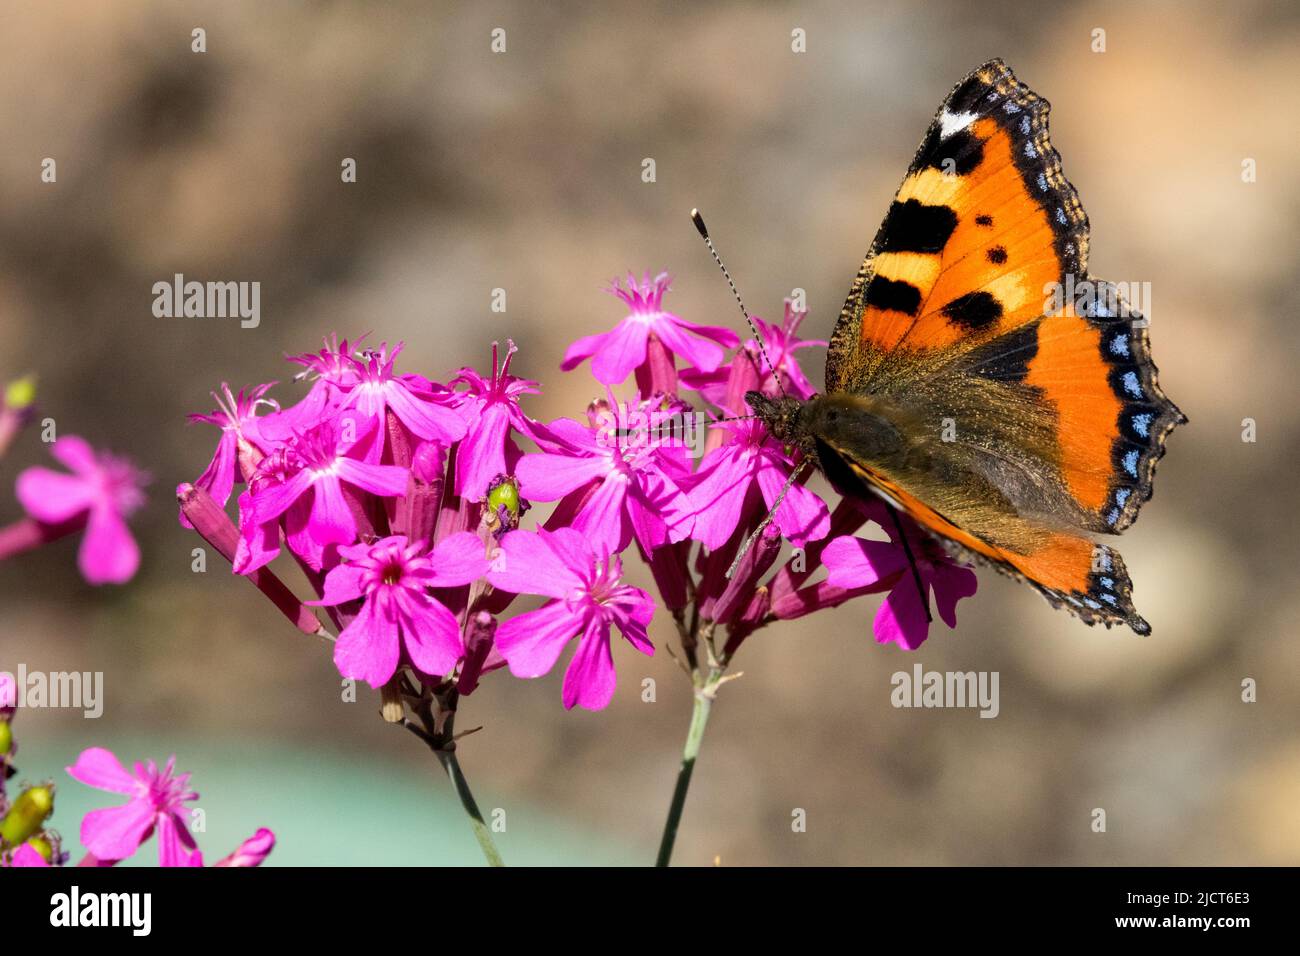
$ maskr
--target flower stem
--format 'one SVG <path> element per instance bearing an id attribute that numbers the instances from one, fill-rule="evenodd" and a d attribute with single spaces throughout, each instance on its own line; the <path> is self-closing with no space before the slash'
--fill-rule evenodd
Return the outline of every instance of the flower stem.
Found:
<path id="1" fill-rule="evenodd" d="M 708 722 L 721 671 L 715 668 L 710 670 L 708 678 L 702 687 L 696 687 L 691 721 L 683 751 L 683 756 L 661 840 L 656 867 L 667 867 L 670 862 L 694 767 Z"/>
<path id="2" fill-rule="evenodd" d="M 484 820 L 453 750 L 438 750 L 437 756 L 453 785 L 471 824 L 474 834 L 489 865 L 495 867 L 505 866 L 503 860 L 492 838 L 491 833 Z"/>
<path id="3" fill-rule="evenodd" d="M 485 822 L 456 756 L 456 739 L 453 731 L 455 715 L 456 693 L 454 689 L 434 698 L 425 697 L 412 706 L 420 721 L 420 725 L 409 719 L 403 719 L 401 724 L 426 743 L 434 754 L 448 776 L 469 820 L 476 839 L 489 866 L 500 867 L 505 865 L 500 853 Z"/>

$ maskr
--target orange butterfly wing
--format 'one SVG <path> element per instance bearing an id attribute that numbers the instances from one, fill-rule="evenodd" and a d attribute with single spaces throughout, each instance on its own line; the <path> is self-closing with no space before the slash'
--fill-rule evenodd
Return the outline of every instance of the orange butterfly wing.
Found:
<path id="1" fill-rule="evenodd" d="M 851 289 L 833 336 L 826 369 L 827 392 L 875 396 L 958 423 L 972 423 L 975 436 L 955 440 L 970 467 L 1008 488 L 996 501 L 1002 512 L 983 526 L 946 516 L 902 474 L 886 474 L 844 448 L 831 449 L 869 486 L 890 498 L 921 524 L 962 550 L 1034 585 L 1052 601 L 1091 623 L 1127 623 L 1142 634 L 1150 630 L 1130 602 L 1131 584 L 1117 552 L 1094 544 L 1084 532 L 1118 533 L 1130 525 L 1151 493 L 1151 482 L 1168 433 L 1186 418 L 1160 391 L 1142 317 L 1128 309 L 1115 286 L 1087 275 L 1088 219 L 1047 135 L 1048 106 L 997 59 L 974 71 L 956 86 L 936 115 Z"/>

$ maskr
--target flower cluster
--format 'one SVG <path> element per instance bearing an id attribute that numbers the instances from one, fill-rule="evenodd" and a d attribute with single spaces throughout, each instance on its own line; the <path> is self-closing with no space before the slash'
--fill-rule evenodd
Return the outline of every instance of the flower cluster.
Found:
<path id="1" fill-rule="evenodd" d="M 646 630 L 658 607 L 672 616 L 692 667 L 703 652 L 721 668 L 752 633 L 776 621 L 794 619 L 868 593 L 888 593 L 875 619 L 875 638 L 915 649 L 927 636 L 931 592 L 941 617 L 952 627 L 957 600 L 974 592 L 974 574 L 953 564 L 905 517 L 888 516 L 883 503 L 844 499 L 831 508 L 802 478 L 785 488 L 800 459 L 772 437 L 744 402 L 747 391 L 807 398 L 813 389 L 798 362 L 799 352 L 820 344 L 797 337 L 804 314 L 788 302 L 781 324 L 757 323 L 760 339 L 743 342 L 726 328 L 697 325 L 665 310 L 667 275 L 613 284 L 626 313 L 613 331 L 576 341 L 563 359 L 566 371 L 589 361 L 603 392 L 582 415 L 544 423 L 530 418 L 523 404 L 540 386 L 510 373 L 515 348 L 493 345 L 490 371 L 463 368 L 443 383 L 394 368 L 402 348 L 328 339 L 321 350 L 291 358 L 307 390 L 290 406 L 271 397 L 272 382 L 235 392 L 223 384 L 212 413 L 191 417 L 221 429 L 213 460 L 194 482 L 180 485 L 181 521 L 202 535 L 304 632 L 331 636 L 311 609 L 324 608 L 335 628 L 334 660 L 341 674 L 381 689 L 401 720 L 401 703 L 472 693 L 483 675 L 503 666 L 522 678 L 548 673 L 571 640 L 577 643 L 562 683 L 564 707 L 604 708 L 615 693 L 614 632 L 646 656 L 655 652 Z M 298 563 L 317 593 L 301 602 L 268 566 L 280 556 Z M 624 558 L 633 549 L 652 570 L 658 597 L 624 582 Z M 875 521 L 891 541 L 856 536 Z M 538 597 L 522 612 L 511 607 L 520 596 Z M 224 511 L 231 497 L 237 497 L 237 521 Z M 795 549 L 781 562 L 783 538 Z"/>
<path id="2" fill-rule="evenodd" d="M 81 820 L 80 839 L 88 852 L 79 866 L 112 866 L 133 856 L 149 837 L 157 836 L 159 864 L 165 867 L 203 867 L 204 858 L 190 831 L 186 804 L 198 798 L 188 787 L 189 774 L 176 774 L 174 756 L 161 769 L 152 761 L 137 764 L 129 773 L 111 752 L 102 748 L 89 748 L 66 770 L 75 780 L 98 789 L 129 796 L 124 805 L 93 810 Z M 12 675 L 0 671 L 0 867 L 33 867 L 64 866 L 69 858 L 58 833 L 47 825 L 54 811 L 55 787 L 52 781 L 26 787 L 10 802 L 5 783 L 18 775 L 13 762 L 18 751 L 11 728 L 17 705 L 17 691 Z M 273 848 L 276 840 L 271 830 L 261 828 L 215 866 L 251 867 L 260 865 Z"/>
<path id="3" fill-rule="evenodd" d="M 78 554 L 78 566 L 85 580 L 92 585 L 125 583 L 136 574 L 141 553 L 125 521 L 145 503 L 142 489 L 148 478 L 127 460 L 105 452 L 97 452 L 84 439 L 69 435 L 52 440 L 51 455 L 69 470 L 65 472 L 34 466 L 18 474 L 16 496 L 27 516 L 0 529 L 0 561 L 66 536 L 84 531 Z M 33 418 L 35 393 L 33 381 L 29 377 L 9 384 L 0 400 L 0 458 L 18 435 Z"/>

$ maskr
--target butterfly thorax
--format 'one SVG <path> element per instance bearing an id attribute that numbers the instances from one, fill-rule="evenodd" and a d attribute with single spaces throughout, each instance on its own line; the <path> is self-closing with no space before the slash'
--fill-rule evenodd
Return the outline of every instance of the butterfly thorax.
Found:
<path id="1" fill-rule="evenodd" d="M 749 392 L 745 399 L 776 440 L 801 452 L 825 471 L 826 448 L 852 448 L 857 459 L 884 465 L 894 460 L 905 450 L 906 440 L 897 423 L 897 412 L 868 396 L 844 394 L 818 395 L 806 401 L 790 398 L 773 399 L 756 392 Z"/>

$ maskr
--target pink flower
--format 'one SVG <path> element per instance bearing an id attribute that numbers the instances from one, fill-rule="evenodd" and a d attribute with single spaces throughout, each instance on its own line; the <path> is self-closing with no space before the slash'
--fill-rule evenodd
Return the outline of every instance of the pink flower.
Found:
<path id="1" fill-rule="evenodd" d="M 905 552 L 899 543 L 868 540 L 852 536 L 841 536 L 829 542 L 822 553 L 822 560 L 828 570 L 827 583 L 834 588 L 853 589 L 895 577 L 895 584 L 876 614 L 873 627 L 877 643 L 895 642 L 909 651 L 918 648 L 928 635 L 927 609 L 922 601 Z M 928 602 L 932 590 L 935 605 L 941 617 L 950 628 L 956 628 L 956 604 L 961 598 L 974 595 L 978 580 L 972 570 L 954 564 L 928 536 L 918 533 L 907 534 Z M 907 528 L 912 522 L 901 515 L 902 527 Z"/>
<path id="2" fill-rule="evenodd" d="M 503 474 L 508 474 L 507 453 L 518 456 L 509 435 L 511 428 L 532 438 L 533 427 L 518 405 L 522 394 L 539 394 L 537 383 L 511 376 L 508 372 L 512 356 L 518 349 L 509 341 L 505 361 L 498 365 L 498 344 L 493 342 L 491 378 L 485 379 L 473 368 L 463 367 L 453 382 L 468 385 L 459 411 L 466 417 L 467 430 L 457 449 L 454 494 L 476 502 L 486 495 L 491 481 Z"/>
<path id="3" fill-rule="evenodd" d="M 725 544 L 739 524 L 750 488 L 756 483 L 767 507 L 771 508 L 790 474 L 793 465 L 781 446 L 757 419 L 722 422 L 714 426 L 729 436 L 725 444 L 708 453 L 687 486 L 687 492 L 696 508 L 693 536 L 713 551 Z M 829 513 L 825 503 L 815 494 L 797 481 L 790 487 L 773 520 L 785 537 L 798 548 L 825 536 L 830 529 Z"/>
<path id="4" fill-rule="evenodd" d="M 229 385 L 223 382 L 221 395 L 211 393 L 219 408 L 208 414 L 190 414 L 189 421 L 213 424 L 220 428 L 222 433 L 212 460 L 194 484 L 206 490 L 218 504 L 224 506 L 229 499 L 238 473 L 240 444 L 245 441 L 264 455 L 272 446 L 259 434 L 257 410 L 261 405 L 279 411 L 278 403 L 263 397 L 274 383 L 264 384 L 232 394 Z M 181 522 L 185 526 L 186 520 L 182 515 Z"/>
<path id="5" fill-rule="evenodd" d="M 83 575 L 90 584 L 123 583 L 135 575 L 140 559 L 138 546 L 124 520 L 145 502 L 141 489 L 147 478 L 126 460 L 104 453 L 97 454 L 83 438 L 66 436 L 53 443 L 51 454 L 74 473 L 66 474 L 39 467 L 28 468 L 18 476 L 16 491 L 20 504 L 33 519 L 44 524 L 57 525 L 85 519 L 86 532 L 79 549 L 78 564 Z"/>
<path id="6" fill-rule="evenodd" d="M 363 420 L 367 431 L 372 427 L 379 429 L 379 438 L 370 447 L 369 461 L 378 461 L 384 444 L 386 410 L 391 409 L 398 420 L 416 436 L 449 445 L 464 436 L 467 425 L 463 418 L 452 406 L 458 396 L 447 390 L 437 391 L 427 380 L 415 375 L 395 375 L 393 371 L 395 359 L 405 345 L 400 342 L 390 354 L 386 343 L 375 350 L 367 350 L 361 358 L 349 358 L 355 370 L 356 383 L 351 386 L 341 404 L 340 409 L 356 408 Z"/>
<path id="7" fill-rule="evenodd" d="M 128 802 L 121 806 L 92 811 L 84 817 L 81 826 L 81 841 L 90 853 L 100 861 L 115 862 L 129 858 L 152 833 L 158 834 L 160 866 L 192 866 L 196 847 L 187 825 L 185 803 L 195 801 L 199 796 L 188 788 L 189 774 L 174 775 L 175 756 L 160 770 L 152 760 L 146 764 L 136 763 L 133 774 L 127 772 L 111 752 L 102 748 L 91 748 L 82 752 L 74 766 L 66 769 L 74 779 L 94 788 L 130 796 Z"/>
<path id="8" fill-rule="evenodd" d="M 661 273 L 652 280 L 647 273 L 640 282 L 629 272 L 627 289 L 616 279 L 609 290 L 629 307 L 630 313 L 610 332 L 579 339 L 568 348 L 561 369 L 569 371 L 593 356 L 592 373 L 597 380 L 607 385 L 620 384 L 638 366 L 646 361 L 648 339 L 652 333 L 672 352 L 681 356 L 702 371 L 713 372 L 723 361 L 723 347 L 734 347 L 739 341 L 738 336 L 728 328 L 698 325 L 663 310 L 662 301 L 671 281 L 667 273 Z"/>
<path id="9" fill-rule="evenodd" d="M 260 866 L 274 848 L 276 840 L 273 832 L 266 828 L 259 828 L 253 836 L 247 839 L 231 854 L 217 863 L 216 867 L 227 867 L 248 868 Z"/>
<path id="10" fill-rule="evenodd" d="M 540 439 L 553 450 L 524 456 L 515 467 L 521 494 L 531 501 L 554 501 L 576 492 L 576 512 L 569 524 L 588 537 L 593 546 L 614 554 L 626 548 L 634 535 L 646 552 L 690 536 L 693 504 L 677 483 L 689 475 L 689 451 L 682 442 L 662 438 L 663 426 L 672 420 L 674 409 L 663 409 L 653 402 L 617 404 L 610 400 L 619 412 L 600 411 L 590 428 L 568 418 L 549 423 Z"/>
<path id="11" fill-rule="evenodd" d="M 509 592 L 544 595 L 553 599 L 540 608 L 503 622 L 496 631 L 496 646 L 515 676 L 532 678 L 550 672 L 566 644 L 577 635 L 579 644 L 565 675 L 562 697 L 567 710 L 576 704 L 593 711 L 607 706 L 617 685 L 610 640 L 611 625 L 617 625 L 625 640 L 648 657 L 655 651 L 645 632 L 654 612 L 654 601 L 645 591 L 621 582 L 622 562 L 604 550 L 596 550 L 584 535 L 568 527 L 553 531 L 515 531 L 506 535 L 487 579 L 496 587 Z"/>
<path id="12" fill-rule="evenodd" d="M 790 396 L 806 400 L 815 392 L 798 362 L 796 351 L 812 347 L 823 347 L 828 343 L 820 340 L 800 340 L 795 333 L 807 315 L 807 311 L 796 311 L 790 300 L 786 300 L 782 325 L 769 324 L 757 316 L 752 317 L 759 330 L 767 354 L 781 378 L 780 387 L 754 339 L 748 339 L 742 348 L 752 366 L 760 372 L 759 380 L 747 386 L 745 390 L 757 390 L 773 397 L 779 396 L 783 391 Z M 697 390 L 713 404 L 737 413 L 743 410 L 729 404 L 727 387 L 730 365 L 746 360 L 739 355 L 730 364 L 708 372 L 697 369 L 682 370 L 679 377 L 686 387 Z"/>
<path id="13" fill-rule="evenodd" d="M 358 614 L 339 635 L 334 654 L 335 663 L 343 677 L 364 680 L 377 689 L 387 682 L 398 668 L 403 652 L 414 667 L 426 674 L 441 677 L 450 674 L 465 651 L 456 617 L 428 592 L 428 588 L 464 585 L 483 577 L 487 569 L 483 540 L 467 531 L 448 536 L 428 555 L 423 542 L 408 544 L 406 536 L 391 536 L 371 543 L 339 548 L 339 554 L 348 561 L 328 572 L 323 599 L 310 604 L 333 606 L 364 598 L 365 602 Z"/>
<path id="14" fill-rule="evenodd" d="M 6 865 L 12 867 L 50 867 L 49 862 L 32 846 L 28 843 L 24 843 L 14 851 L 9 861 Z"/>
<path id="15" fill-rule="evenodd" d="M 319 546 L 353 543 L 357 536 L 356 518 L 344 498 L 343 482 L 382 497 L 397 497 L 405 492 L 408 479 L 407 470 L 401 467 L 366 463 L 349 456 L 354 451 L 365 452 L 364 441 L 374 439 L 375 429 L 366 433 L 344 413 L 338 419 L 322 422 L 290 440 L 288 462 L 297 471 L 281 483 L 268 483 L 252 495 L 253 521 L 259 526 L 285 513 L 301 499 L 311 507 L 290 512 L 287 531 L 292 546 L 296 537 L 305 537 Z M 307 541 L 294 548 L 301 554 L 311 550 Z"/>

